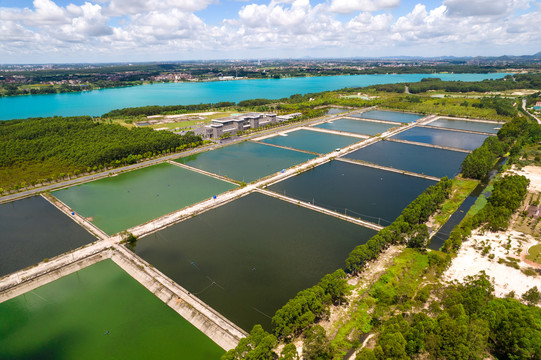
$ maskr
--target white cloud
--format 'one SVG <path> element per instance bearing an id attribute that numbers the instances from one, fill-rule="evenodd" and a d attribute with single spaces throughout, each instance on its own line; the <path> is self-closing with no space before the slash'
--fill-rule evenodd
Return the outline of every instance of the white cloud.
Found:
<path id="1" fill-rule="evenodd" d="M 540 50 L 534 48 L 539 42 L 537 33 L 541 25 L 541 13 L 539 8 L 528 8 L 530 0 L 492 0 L 489 7 L 487 0 L 444 0 L 434 8 L 419 2 L 404 15 L 395 18 L 387 9 L 400 5 L 400 0 L 329 0 L 323 4 L 312 5 L 309 0 L 270 0 L 262 4 L 249 0 L 241 4 L 237 15 L 223 21 L 220 26 L 209 25 L 197 11 L 211 6 L 219 0 L 89 0 L 82 5 L 59 6 L 52 0 L 35 0 L 31 8 L 0 8 L 0 62 L 23 58 L 41 62 L 52 60 L 63 61 L 116 60 L 152 60 L 198 58 L 204 53 L 215 58 L 230 56 L 236 57 L 297 56 L 369 56 L 380 55 L 480 55 L 498 49 L 507 53 L 532 53 Z M 346 20 L 338 13 L 353 13 Z M 527 43 L 531 50 L 523 49 Z"/>
<path id="2" fill-rule="evenodd" d="M 332 0 L 329 9 L 331 12 L 342 13 L 346 13 L 344 14 L 360 11 L 371 12 L 388 9 L 395 8 L 399 6 L 402 0 Z"/>

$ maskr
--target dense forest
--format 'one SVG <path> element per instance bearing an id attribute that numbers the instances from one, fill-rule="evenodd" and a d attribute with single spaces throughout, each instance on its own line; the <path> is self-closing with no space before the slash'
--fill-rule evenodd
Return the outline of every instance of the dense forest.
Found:
<path id="1" fill-rule="evenodd" d="M 0 186 L 6 190 L 64 178 L 107 167 L 131 164 L 143 159 L 169 152 L 179 151 L 187 147 L 193 147 L 201 144 L 201 138 L 191 133 L 181 136 L 168 132 L 156 131 L 146 128 L 136 128 L 130 129 L 114 124 L 107 124 L 95 121 L 90 117 L 56 117 L 54 118 L 40 118 L 0 122 L 0 180 Z"/>

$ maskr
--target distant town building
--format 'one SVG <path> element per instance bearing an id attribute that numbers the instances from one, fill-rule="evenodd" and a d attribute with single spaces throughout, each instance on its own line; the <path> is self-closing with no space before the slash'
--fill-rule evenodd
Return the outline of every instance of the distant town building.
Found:
<path id="1" fill-rule="evenodd" d="M 302 115 L 302 113 L 296 113 L 278 116 L 272 113 L 245 113 L 212 120 L 211 125 L 206 125 L 195 130 L 196 134 L 200 135 L 204 138 L 219 138 L 225 134 L 233 135 L 240 131 L 257 128 L 276 123 L 287 121 Z"/>
<path id="2" fill-rule="evenodd" d="M 537 102 L 535 106 L 532 108 L 535 110 L 541 110 L 541 101 L 540 101 L 538 102 Z"/>

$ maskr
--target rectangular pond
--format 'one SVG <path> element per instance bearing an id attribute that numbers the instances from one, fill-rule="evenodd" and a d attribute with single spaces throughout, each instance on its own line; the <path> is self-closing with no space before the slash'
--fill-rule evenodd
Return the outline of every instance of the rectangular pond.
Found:
<path id="1" fill-rule="evenodd" d="M 170 308 L 109 259 L 96 264 L 0 304 L 0 359 L 161 359 L 174 358 L 199 360 L 218 359 L 225 351 Z"/>
<path id="2" fill-rule="evenodd" d="M 254 193 L 189 219 L 139 240 L 135 248 L 136 253 L 192 293 L 248 332 L 254 324 L 260 323 L 268 330 L 271 326 L 270 317 L 299 291 L 314 285 L 325 275 L 343 266 L 350 251 L 356 246 L 364 243 L 377 232 L 363 227 L 258 193 Z"/>
<path id="3" fill-rule="evenodd" d="M 216 174 L 247 183 L 272 174 L 281 170 L 307 161 L 317 156 L 305 153 L 246 141 L 214 150 L 185 157 L 175 160 L 178 162 Z"/>
<path id="4" fill-rule="evenodd" d="M 429 186 L 434 185 L 434 181 L 340 161 L 331 161 L 313 169 L 270 186 L 269 189 L 278 193 L 306 202 L 368 221 L 386 226 L 395 220 L 404 208 Z"/>
<path id="5" fill-rule="evenodd" d="M 431 122 L 425 125 L 431 126 L 452 129 L 474 131 L 495 134 L 499 131 L 503 124 L 492 123 L 477 121 L 470 121 L 455 119 L 445 118 L 441 118 Z"/>
<path id="6" fill-rule="evenodd" d="M 488 135 L 470 133 L 466 133 L 448 130 L 420 127 L 413 127 L 394 136 L 392 138 L 396 139 L 429 144 L 467 150 L 473 150 L 481 146 Z"/>
<path id="7" fill-rule="evenodd" d="M 375 164 L 437 177 L 445 177 L 454 178 L 460 171 L 462 162 L 467 155 L 467 153 L 436 148 L 426 148 L 428 147 L 389 141 L 380 141 L 376 143 L 362 148 L 343 157 L 352 159 L 365 161 Z"/>
<path id="8" fill-rule="evenodd" d="M 331 152 L 338 148 L 343 148 L 355 143 L 363 140 L 363 139 L 356 137 L 338 135 L 302 129 L 274 136 L 260 141 L 261 142 L 274 145 L 289 147 L 301 150 L 323 154 Z"/>
<path id="9" fill-rule="evenodd" d="M 53 195 L 83 216 L 88 218 L 97 226 L 108 234 L 113 234 L 214 196 L 236 187 L 235 185 L 200 173 L 167 163 L 160 164 L 72 187 L 54 192 Z"/>
<path id="10" fill-rule="evenodd" d="M 2 204 L 0 204 L 0 277 L 35 264 L 47 258 L 51 258 L 97 240 L 94 236 L 85 230 L 41 196 L 33 197 Z"/>
<path id="11" fill-rule="evenodd" d="M 408 113 L 389 111 L 374 110 L 370 110 L 359 114 L 349 115 L 351 116 L 361 118 L 377 120 L 389 121 L 403 123 L 408 123 L 422 119 L 423 115 Z"/>
<path id="12" fill-rule="evenodd" d="M 316 125 L 313 127 L 330 130 L 347 132 L 360 134 L 372 136 L 378 134 L 380 134 L 399 125 L 395 125 L 377 122 L 340 118 L 332 121 Z"/>

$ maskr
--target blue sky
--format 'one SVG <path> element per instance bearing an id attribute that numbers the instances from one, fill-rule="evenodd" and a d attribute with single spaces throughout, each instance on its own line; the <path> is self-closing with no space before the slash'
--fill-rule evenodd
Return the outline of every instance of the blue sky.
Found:
<path id="1" fill-rule="evenodd" d="M 407 55 L 412 56 L 487 56 L 532 54 L 541 51 L 541 39 L 538 35 L 541 24 L 540 0 L 271 0 L 0 0 L 0 63 L 92 62 L 127 61 L 153 61 L 168 60 L 312 57 L 367 57 Z"/>

